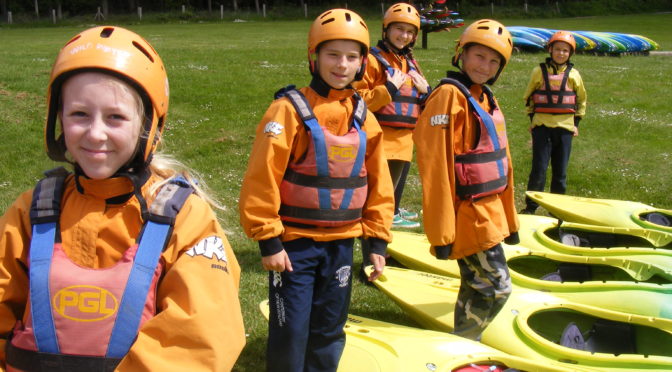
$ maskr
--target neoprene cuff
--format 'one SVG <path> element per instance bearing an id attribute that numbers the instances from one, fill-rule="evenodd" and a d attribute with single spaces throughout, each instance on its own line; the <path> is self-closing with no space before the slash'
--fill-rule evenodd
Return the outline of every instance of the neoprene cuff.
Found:
<path id="1" fill-rule="evenodd" d="M 447 245 L 439 246 L 435 246 L 436 258 L 442 260 L 446 260 L 448 259 L 452 252 L 452 248 L 453 244 L 449 244 Z"/>
<path id="2" fill-rule="evenodd" d="M 579 127 L 579 123 L 582 119 L 582 117 L 578 116 L 574 116 L 574 126 L 578 128 Z"/>
<path id="3" fill-rule="evenodd" d="M 283 250 L 284 248 L 281 241 L 279 237 L 275 237 L 270 239 L 258 241 L 259 246 L 261 253 L 262 257 L 270 256 L 279 252 Z"/>
<path id="4" fill-rule="evenodd" d="M 514 232 L 504 239 L 504 242 L 509 245 L 515 245 L 520 243 L 520 240 L 518 232 Z"/>
<path id="5" fill-rule="evenodd" d="M 384 256 L 386 254 L 387 246 L 388 243 L 384 240 L 379 238 L 368 238 L 368 242 L 370 247 L 370 253 L 373 253 Z"/>

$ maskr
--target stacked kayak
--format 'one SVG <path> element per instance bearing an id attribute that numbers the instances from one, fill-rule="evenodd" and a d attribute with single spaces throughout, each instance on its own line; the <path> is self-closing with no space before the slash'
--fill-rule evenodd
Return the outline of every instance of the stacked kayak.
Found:
<path id="1" fill-rule="evenodd" d="M 659 49 L 659 45 L 654 41 L 647 37 L 639 35 L 610 32 L 582 31 L 570 31 L 575 37 L 577 52 L 620 53 L 643 53 Z M 545 51 L 549 39 L 557 30 L 541 28 L 521 26 L 509 26 L 507 28 L 512 35 L 514 47 L 526 51 Z"/>
<path id="2" fill-rule="evenodd" d="M 503 245 L 515 293 L 520 288 L 540 290 L 574 302 L 616 310 L 634 314 L 672 319 L 672 256 L 649 254 L 617 254 L 606 256 L 582 256 L 557 252 L 540 244 L 531 249 L 525 246 L 524 242 L 534 238 L 530 236 L 535 220 L 545 221 L 545 217 L 521 216 L 521 245 L 515 246 Z M 392 257 L 408 268 L 451 277 L 458 278 L 460 273 L 456 260 L 438 260 L 429 253 L 430 245 L 423 234 L 394 231 L 393 241 L 388 247 L 388 251 Z"/>
<path id="3" fill-rule="evenodd" d="M 520 215 L 519 219 L 521 223 L 519 234 L 521 238 L 521 245 L 533 250 L 552 250 L 563 253 L 587 256 L 636 255 L 672 256 L 672 245 L 670 241 L 670 234 L 642 228 L 629 228 L 593 225 L 579 223 L 567 222 L 550 218 L 524 215 Z"/>
<path id="4" fill-rule="evenodd" d="M 585 368 L 603 371 L 672 371 L 672 320 L 626 313 L 606 308 L 577 303 L 545 292 L 520 287 L 515 288 L 504 307 L 482 334 L 481 342 L 507 353 L 541 364 L 563 363 L 567 368 L 578 369 Z M 460 284 L 458 279 L 418 271 L 388 267 L 380 278 L 373 283 L 388 295 L 415 320 L 427 328 L 448 332 L 453 331 L 453 312 Z"/>
<path id="5" fill-rule="evenodd" d="M 387 323 L 353 315 L 349 315 L 345 326 L 346 342 L 338 371 L 343 372 L 432 372 L 503 371 L 511 367 L 518 370 L 559 372 L 568 371 L 595 371 L 592 369 L 582 369 L 568 368 L 560 363 L 539 363 L 535 360 L 530 360 L 510 355 L 480 343 L 442 332 L 427 330 Z M 266 318 L 268 318 L 268 301 L 260 303 L 260 309 Z"/>
<path id="6" fill-rule="evenodd" d="M 525 194 L 556 217 L 566 221 L 597 225 L 637 229 L 642 228 L 656 232 L 660 231 L 659 235 L 663 236 L 663 241 L 672 242 L 672 210 L 657 208 L 638 202 L 604 199 L 588 198 L 541 192 L 529 191 Z"/>

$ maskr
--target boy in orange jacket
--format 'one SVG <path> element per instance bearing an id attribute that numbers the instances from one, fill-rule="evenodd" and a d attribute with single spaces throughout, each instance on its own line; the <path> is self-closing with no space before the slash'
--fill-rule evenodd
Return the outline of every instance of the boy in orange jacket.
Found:
<path id="1" fill-rule="evenodd" d="M 494 84 L 510 57 L 512 49 L 511 36 L 503 25 L 493 20 L 479 20 L 466 28 L 458 41 L 452 64 L 461 71 L 451 72 L 431 94 L 419 119 L 413 135 L 417 150 L 418 163 L 423 190 L 423 208 L 425 216 L 425 229 L 433 254 L 439 259 L 457 259 L 460 268 L 461 284 L 455 311 L 454 333 L 472 339 L 479 339 L 482 332 L 504 305 L 511 291 L 511 282 L 501 242 L 517 243 L 519 226 L 514 204 L 513 183 L 513 171 L 506 135 L 504 119 L 496 99 L 486 84 Z"/>
<path id="2" fill-rule="evenodd" d="M 369 43 L 368 29 L 362 18 L 350 10 L 334 9 L 323 13 L 313 22 L 308 37 L 309 66 L 312 76 L 310 86 L 297 90 L 290 86 L 279 91 L 259 124 L 241 191 L 239 209 L 241 223 L 247 235 L 259 243 L 264 269 L 269 271 L 269 329 L 266 366 L 268 371 L 336 371 L 345 342 L 344 326 L 350 299 L 354 239 L 361 236 L 373 247 L 370 259 L 374 266 L 370 280 L 377 278 L 383 270 L 393 211 L 393 190 L 382 146 L 382 130 L 350 84 L 363 75 Z"/>

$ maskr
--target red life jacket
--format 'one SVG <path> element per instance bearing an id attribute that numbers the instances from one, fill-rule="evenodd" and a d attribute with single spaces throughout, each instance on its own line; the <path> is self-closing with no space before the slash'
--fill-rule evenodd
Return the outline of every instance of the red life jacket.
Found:
<path id="1" fill-rule="evenodd" d="M 56 244 L 63 186 L 67 174 L 60 168 L 40 181 L 35 189 L 31 209 L 31 222 L 33 229 L 29 258 L 30 292 L 29 296 L 30 310 L 25 323 L 18 321 L 7 347 L 7 371 L 112 371 L 126 354 L 134 341 L 141 325 L 156 314 L 156 287 L 163 269 L 159 257 L 170 237 L 175 216 L 193 190 L 183 180 L 164 185 L 150 207 L 150 213 L 138 243 L 127 249 L 120 260 L 111 268 L 95 269 L 82 267 L 72 262 L 66 255 L 60 243 Z"/>
<path id="2" fill-rule="evenodd" d="M 440 85 L 448 83 L 456 86 L 467 99 L 471 110 L 480 125 L 479 138 L 476 147 L 463 154 L 455 155 L 456 194 L 462 199 L 476 199 L 503 192 L 506 188 L 508 183 L 508 164 L 507 149 L 508 143 L 504 118 L 499 108 L 496 104 L 490 90 L 484 86 L 484 90 L 490 102 L 491 113 L 486 112 L 475 100 L 467 88 L 457 80 L 450 78 L 441 79 Z"/>
<path id="3" fill-rule="evenodd" d="M 361 128 L 366 116 L 366 105 L 360 97 L 355 94 L 355 106 L 351 128 L 344 136 L 337 136 L 320 126 L 307 100 L 299 90 L 289 89 L 284 92 L 294 106 L 311 136 L 311 140 L 306 155 L 289 164 L 280 186 L 281 206 L 278 214 L 283 222 L 328 227 L 341 226 L 353 223 L 361 219 L 363 207 L 367 197 L 367 173 L 365 165 L 366 141 L 366 134 Z"/>
<path id="4" fill-rule="evenodd" d="M 384 106 L 374 113 L 380 125 L 401 128 L 414 128 L 420 112 L 420 95 L 416 88 L 411 84 L 404 83 L 393 97 L 391 102 Z M 370 49 L 372 55 L 382 64 L 390 75 L 394 74 L 394 70 L 389 63 L 381 54 L 381 50 L 375 46 Z M 417 71 L 414 62 L 405 57 L 410 71 Z"/>
<path id="5" fill-rule="evenodd" d="M 576 112 L 576 92 L 566 86 L 573 65 L 569 62 L 563 74 L 550 75 L 545 63 L 540 64 L 543 80 L 543 84 L 541 88 L 533 92 L 532 97 L 535 113 L 568 114 Z"/>

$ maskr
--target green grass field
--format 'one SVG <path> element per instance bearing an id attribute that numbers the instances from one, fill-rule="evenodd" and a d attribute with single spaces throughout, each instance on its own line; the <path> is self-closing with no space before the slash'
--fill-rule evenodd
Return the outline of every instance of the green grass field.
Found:
<path id="1" fill-rule="evenodd" d="M 266 275 L 260 266 L 257 245 L 245 237 L 239 225 L 237 209 L 239 190 L 256 126 L 277 89 L 289 84 L 306 85 L 309 80 L 306 58 L 307 21 L 257 22 L 153 25 L 135 24 L 126 26 L 147 38 L 160 53 L 168 70 L 171 86 L 171 103 L 164 148 L 200 173 L 228 210 L 218 213 L 244 271 L 240 291 L 248 335 L 248 342 L 235 371 L 256 371 L 263 367 L 266 325 L 256 306 L 266 297 Z M 572 59 L 581 73 L 588 91 L 588 112 L 581 124 L 580 136 L 575 139 L 569 168 L 568 193 L 581 196 L 633 200 L 672 209 L 672 179 L 670 168 L 672 157 L 672 114 L 668 98 L 672 89 L 672 57 L 659 55 L 611 57 L 579 55 Z M 4 211 L 20 192 L 33 186 L 43 171 L 54 166 L 44 154 L 42 133 L 45 114 L 45 96 L 51 65 L 59 49 L 69 38 L 90 25 L 65 28 L 0 28 L 0 210 Z M 515 54 L 494 89 L 507 119 L 517 190 L 517 203 L 521 208 L 530 162 L 530 138 L 522 97 L 531 69 L 545 58 L 546 54 Z M 672 35 L 669 31 L 672 14 L 557 19 L 501 21 L 506 25 L 533 26 L 574 30 L 608 31 L 641 34 L 658 42 L 663 50 L 672 50 Z M 392 302 L 376 290 L 355 282 L 351 312 L 358 315 L 406 324 L 414 324 Z M 449 68 L 458 31 L 429 34 L 429 48 L 415 53 L 430 82 L 436 84 Z M 409 177 L 403 202 L 404 207 L 419 211 L 421 206 L 420 186 L 415 165 Z M 380 19 L 369 20 L 371 30 L 380 30 Z M 380 33 L 374 31 L 371 38 L 376 41 Z M 361 261 L 358 250 L 354 260 Z"/>

